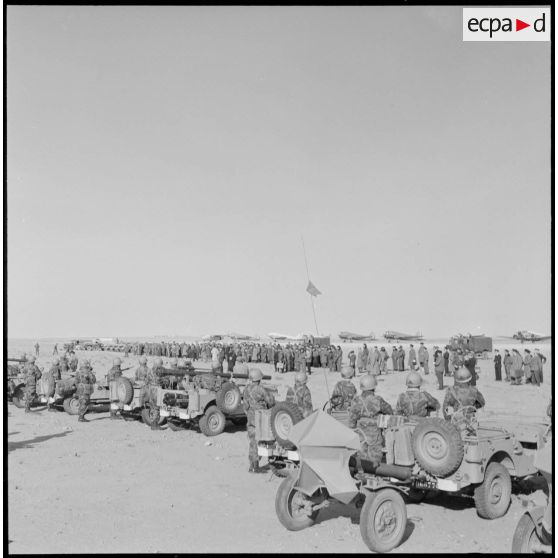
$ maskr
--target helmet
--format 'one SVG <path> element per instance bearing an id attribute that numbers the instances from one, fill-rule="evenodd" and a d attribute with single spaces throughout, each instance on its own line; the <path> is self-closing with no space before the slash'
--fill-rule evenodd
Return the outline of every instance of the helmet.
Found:
<path id="1" fill-rule="evenodd" d="M 59 364 L 60 360 L 58 356 L 55 356 L 53 359 L 53 364 Z"/>
<path id="2" fill-rule="evenodd" d="M 121 359 L 118 357 L 117 357 L 113 360 L 113 364 L 114 366 L 121 365 Z"/>
<path id="3" fill-rule="evenodd" d="M 454 381 L 460 383 L 465 383 L 469 382 L 472 378 L 472 375 L 470 371 L 466 368 L 461 368 L 455 372 L 454 375 Z"/>
<path id="4" fill-rule="evenodd" d="M 352 367 L 350 366 L 344 366 L 341 371 L 341 374 L 343 378 L 345 378 L 349 379 L 353 377 L 354 371 Z"/>
<path id="5" fill-rule="evenodd" d="M 408 375 L 406 379 L 406 386 L 410 388 L 417 388 L 421 386 L 423 380 L 421 376 L 418 372 L 415 371 L 411 371 Z"/>
<path id="6" fill-rule="evenodd" d="M 139 360 L 139 363 L 145 365 L 147 362 L 147 357 L 145 356 L 141 356 Z"/>
<path id="7" fill-rule="evenodd" d="M 363 376 L 362 376 L 360 380 L 360 386 L 363 391 L 366 390 L 373 390 L 375 389 L 377 385 L 377 381 L 376 377 L 372 375 L 367 374 Z"/>
<path id="8" fill-rule="evenodd" d="M 254 382 L 259 381 L 262 379 L 263 375 L 260 369 L 256 368 L 249 370 L 249 376 L 250 380 Z"/>
<path id="9" fill-rule="evenodd" d="M 162 367 L 163 365 L 163 359 L 161 357 L 157 357 L 154 361 L 154 366 L 157 367 Z"/>
<path id="10" fill-rule="evenodd" d="M 295 373 L 295 382 L 302 383 L 306 383 L 308 380 L 306 372 L 302 371 Z"/>
<path id="11" fill-rule="evenodd" d="M 36 361 L 36 357 L 32 355 L 31 354 L 28 358 L 27 356 L 27 362 L 32 363 L 34 363 Z"/>

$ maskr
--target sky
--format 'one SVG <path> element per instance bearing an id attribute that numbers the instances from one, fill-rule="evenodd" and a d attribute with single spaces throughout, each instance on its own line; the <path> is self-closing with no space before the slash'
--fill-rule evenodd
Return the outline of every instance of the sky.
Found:
<path id="1" fill-rule="evenodd" d="M 292 7 L 6 6 L 7 127 L 7 304 L 9 337 L 200 335 L 232 331 L 248 334 L 315 332 L 302 244 L 304 237 L 311 280 L 323 294 L 314 299 L 319 333 L 400 331 L 441 337 L 460 332 L 512 335 L 517 329 L 551 332 L 550 43 L 463 42 L 461 7 Z"/>

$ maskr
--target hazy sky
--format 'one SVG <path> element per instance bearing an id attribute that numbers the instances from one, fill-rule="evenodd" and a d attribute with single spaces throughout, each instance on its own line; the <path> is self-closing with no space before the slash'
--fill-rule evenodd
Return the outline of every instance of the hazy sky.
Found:
<path id="1" fill-rule="evenodd" d="M 316 301 L 320 333 L 421 330 L 425 336 L 449 335 L 458 331 L 510 335 L 517 329 L 551 330 L 550 139 L 550 43 L 463 43 L 461 7 L 70 7 L 7 6 L 8 225 L 8 333 L 9 337 L 187 335 L 234 331 L 251 334 L 314 332 L 301 239 L 304 234 L 312 280 L 323 293 Z"/>

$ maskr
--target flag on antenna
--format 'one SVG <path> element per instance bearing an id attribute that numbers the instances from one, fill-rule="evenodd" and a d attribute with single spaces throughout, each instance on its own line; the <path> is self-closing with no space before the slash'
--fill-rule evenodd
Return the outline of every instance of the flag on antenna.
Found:
<path id="1" fill-rule="evenodd" d="M 306 289 L 309 294 L 313 296 L 317 296 L 321 294 L 322 294 L 310 280 L 309 279 L 308 285 Z"/>

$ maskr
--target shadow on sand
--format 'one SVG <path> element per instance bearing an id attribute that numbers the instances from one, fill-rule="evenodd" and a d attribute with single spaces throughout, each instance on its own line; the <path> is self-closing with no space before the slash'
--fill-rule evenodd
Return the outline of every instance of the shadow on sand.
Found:
<path id="1" fill-rule="evenodd" d="M 46 441 L 50 439 L 55 438 L 63 437 L 70 433 L 69 431 L 66 431 L 55 434 L 40 436 L 30 439 L 17 442 L 8 442 L 8 453 L 18 449 L 28 449 L 33 447 L 38 444 Z"/>

